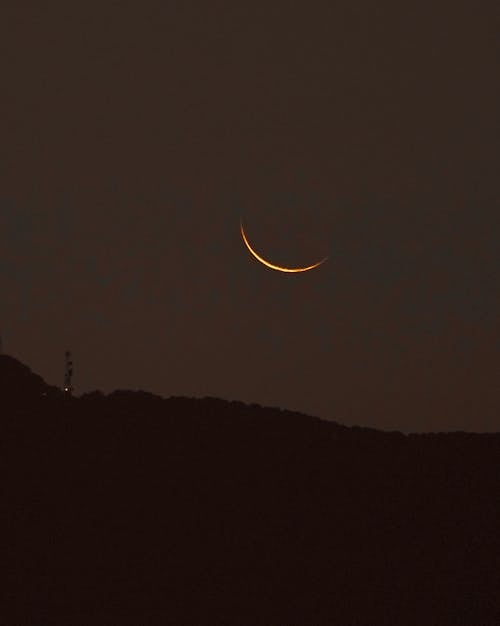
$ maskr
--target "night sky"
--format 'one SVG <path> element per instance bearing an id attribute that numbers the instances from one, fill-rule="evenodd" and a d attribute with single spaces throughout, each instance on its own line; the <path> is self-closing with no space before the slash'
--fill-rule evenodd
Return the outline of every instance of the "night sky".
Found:
<path id="1" fill-rule="evenodd" d="M 26 363 L 52 384 L 62 385 L 65 349 L 73 350 L 76 394 L 95 389 L 140 388 L 163 395 L 212 396 L 292 409 L 345 423 L 407 431 L 500 429 L 499 322 L 500 210 L 498 144 L 497 2 L 299 2 L 101 2 L 5 3 L 0 20 L 1 81 L 0 152 L 0 328 L 6 352 Z M 269 260 L 282 265 L 310 264 L 327 255 L 330 260 L 310 272 L 286 275 L 264 267 L 249 254 L 240 235 L 240 218 L 254 247 Z"/>

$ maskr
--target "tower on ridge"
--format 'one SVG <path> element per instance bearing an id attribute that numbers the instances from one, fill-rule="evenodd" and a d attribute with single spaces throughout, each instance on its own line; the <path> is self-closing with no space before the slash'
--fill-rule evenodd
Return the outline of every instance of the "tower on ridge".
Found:
<path id="1" fill-rule="evenodd" d="M 73 367 L 73 363 L 71 353 L 68 349 L 65 353 L 65 368 L 64 381 L 64 385 L 63 389 L 65 394 L 72 395 L 73 389 L 72 385 Z"/>

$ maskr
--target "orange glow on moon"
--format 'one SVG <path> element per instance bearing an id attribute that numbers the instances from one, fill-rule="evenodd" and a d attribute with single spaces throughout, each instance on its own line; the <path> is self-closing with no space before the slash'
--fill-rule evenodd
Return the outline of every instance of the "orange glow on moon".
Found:
<path id="1" fill-rule="evenodd" d="M 296 273 L 305 272 L 313 269 L 319 266 L 325 262 L 329 258 L 326 257 L 319 261 L 311 265 L 304 267 L 293 268 L 285 267 L 273 264 L 266 260 L 257 253 L 251 246 L 248 240 L 244 231 L 242 222 L 240 222 L 241 235 L 246 246 L 252 255 L 260 262 L 271 269 L 282 272 L 289 273 Z"/>

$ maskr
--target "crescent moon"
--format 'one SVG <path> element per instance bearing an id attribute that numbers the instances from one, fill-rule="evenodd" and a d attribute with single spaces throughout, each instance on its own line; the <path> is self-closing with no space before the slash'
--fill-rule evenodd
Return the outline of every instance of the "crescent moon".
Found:
<path id="1" fill-rule="evenodd" d="M 296 268 L 285 267 L 273 264 L 268 261 L 261 256 L 253 249 L 248 240 L 245 233 L 242 222 L 240 220 L 240 228 L 242 237 L 245 244 L 248 249 L 253 256 L 260 262 L 269 268 L 278 271 L 288 273 L 296 273 L 305 272 L 316 268 L 324 263 L 329 257 L 325 257 L 321 260 L 311 265 L 303 267 L 294 267 Z"/>

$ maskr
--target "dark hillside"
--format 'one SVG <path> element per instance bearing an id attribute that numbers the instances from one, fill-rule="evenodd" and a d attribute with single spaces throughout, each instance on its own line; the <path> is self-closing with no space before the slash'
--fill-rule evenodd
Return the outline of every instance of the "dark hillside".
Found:
<path id="1" fill-rule="evenodd" d="M 0 354 L 0 400 L 4 403 L 12 403 L 17 406 L 36 400 L 44 396 L 58 396 L 62 393 L 56 388 L 46 384 L 40 376 L 32 372 L 31 369 L 16 359 L 8 355 Z"/>
<path id="2" fill-rule="evenodd" d="M 500 558 L 500 436 L 457 433 L 407 436 L 360 428 L 348 428 L 300 414 L 214 399 L 159 398 L 143 392 L 118 391 L 108 396 L 96 393 L 73 399 L 62 396 L 13 359 L 2 357 L 0 368 L 2 484 L 1 513 L 5 601 L 0 602 L 0 623 L 11 626 L 52 624 L 89 626 L 213 624 L 288 626 L 332 624 L 498 626 L 500 622 L 499 584 Z"/>

